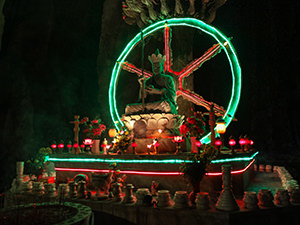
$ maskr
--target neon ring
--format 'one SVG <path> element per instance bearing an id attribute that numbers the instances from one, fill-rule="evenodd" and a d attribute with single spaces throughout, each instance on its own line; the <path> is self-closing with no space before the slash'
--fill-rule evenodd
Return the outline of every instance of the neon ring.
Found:
<path id="1" fill-rule="evenodd" d="M 166 24 L 170 27 L 182 26 L 194 28 L 200 30 L 205 33 L 213 37 L 218 43 L 224 52 L 225 52 L 230 65 L 232 77 L 232 84 L 231 97 L 226 111 L 223 118 L 227 127 L 233 119 L 239 102 L 241 90 L 241 70 L 238 59 L 237 55 L 234 48 L 230 42 L 228 38 L 215 28 L 207 24 L 200 20 L 192 18 L 174 18 L 157 22 L 149 26 L 144 29 L 139 33 L 129 42 L 120 55 L 117 60 L 112 71 L 111 79 L 109 89 L 109 105 L 111 117 L 118 131 L 124 125 L 119 114 L 117 110 L 116 95 L 117 82 L 121 71 L 122 70 L 121 66 L 125 61 L 127 57 L 130 53 L 136 46 L 141 40 L 141 34 L 143 34 L 144 38 L 160 29 L 165 29 Z M 210 133 L 207 133 L 201 140 L 202 143 L 210 143 Z"/>

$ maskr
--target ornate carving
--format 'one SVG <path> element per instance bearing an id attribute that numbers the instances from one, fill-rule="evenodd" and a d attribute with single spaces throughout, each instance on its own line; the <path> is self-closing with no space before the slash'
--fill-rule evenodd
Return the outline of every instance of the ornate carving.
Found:
<path id="1" fill-rule="evenodd" d="M 182 0 L 125 0 L 123 3 L 123 8 L 124 20 L 127 24 L 132 25 L 137 24 L 141 28 L 145 27 L 144 26 L 163 19 L 175 17 L 190 16 L 200 19 L 208 23 L 212 23 L 216 16 L 216 12 L 218 8 L 225 4 L 227 0 L 201 0 L 201 2 L 195 4 L 195 0 L 184 1 Z"/>

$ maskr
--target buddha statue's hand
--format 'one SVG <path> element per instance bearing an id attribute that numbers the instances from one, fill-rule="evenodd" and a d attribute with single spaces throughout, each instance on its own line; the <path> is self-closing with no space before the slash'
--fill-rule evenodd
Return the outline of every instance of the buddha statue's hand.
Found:
<path id="1" fill-rule="evenodd" d="M 163 95 L 165 93 L 165 89 L 157 89 L 150 86 L 151 87 L 146 87 L 145 90 L 147 93 L 152 94 L 156 94 Z"/>

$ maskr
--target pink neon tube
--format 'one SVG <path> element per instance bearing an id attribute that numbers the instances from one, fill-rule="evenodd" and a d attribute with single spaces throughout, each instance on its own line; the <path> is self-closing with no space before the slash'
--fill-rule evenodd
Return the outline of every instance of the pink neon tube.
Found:
<path id="1" fill-rule="evenodd" d="M 169 176 L 176 176 L 181 175 L 184 173 L 172 171 L 170 172 L 163 172 L 151 171 L 147 171 L 121 170 L 120 173 L 125 174 L 143 175 L 147 175 L 152 176 L 150 175 Z M 111 170 L 103 169 L 94 169 L 74 168 L 68 168 L 56 167 L 55 169 L 56 171 L 77 172 L 88 172 L 103 173 L 107 173 Z M 239 170 L 231 171 L 231 174 L 239 174 L 244 172 L 254 163 L 255 159 L 254 159 L 243 169 Z M 211 176 L 221 176 L 222 174 L 222 172 L 209 172 L 204 175 Z"/>

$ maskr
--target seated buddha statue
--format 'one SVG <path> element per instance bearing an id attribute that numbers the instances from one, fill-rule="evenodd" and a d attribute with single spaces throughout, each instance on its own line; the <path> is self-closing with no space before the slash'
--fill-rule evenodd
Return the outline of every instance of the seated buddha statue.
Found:
<path id="1" fill-rule="evenodd" d="M 177 114 L 176 93 L 174 82 L 172 77 L 164 73 L 164 67 L 165 57 L 157 51 L 150 56 L 148 58 L 152 65 L 153 74 L 150 78 L 144 79 L 143 78 L 139 79 L 141 86 L 139 98 L 139 103 L 130 104 L 126 106 L 125 115 L 143 114 L 152 113 L 168 113 Z M 143 98 L 145 104 L 141 103 Z"/>

